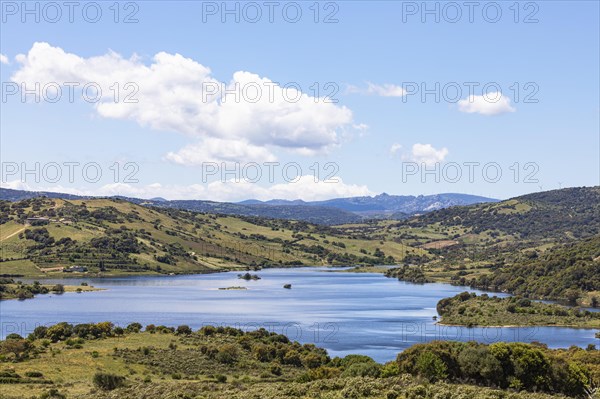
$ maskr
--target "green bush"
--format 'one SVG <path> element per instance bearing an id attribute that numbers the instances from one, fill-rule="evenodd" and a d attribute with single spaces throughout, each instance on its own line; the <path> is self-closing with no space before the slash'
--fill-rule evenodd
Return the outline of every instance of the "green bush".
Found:
<path id="1" fill-rule="evenodd" d="M 380 376 L 381 372 L 381 366 L 376 363 L 353 363 L 350 367 L 346 368 L 342 374 L 342 377 L 369 377 L 376 378 Z"/>
<path id="2" fill-rule="evenodd" d="M 416 367 L 420 374 L 432 382 L 445 379 L 447 376 L 447 368 L 443 361 L 436 355 L 430 352 L 422 352 L 417 359 Z"/>
<path id="3" fill-rule="evenodd" d="M 134 322 L 132 323 L 131 323 L 126 327 L 126 331 L 130 333 L 138 333 L 142 330 L 142 326 L 140 323 Z"/>
<path id="4" fill-rule="evenodd" d="M 560 393 L 572 396 L 581 396 L 592 379 L 592 364 L 584 361 L 585 367 L 579 364 L 583 359 L 572 361 L 570 356 L 563 355 L 561 351 L 553 351 L 531 344 L 501 342 L 490 345 L 469 342 L 433 341 L 427 344 L 417 344 L 398 355 L 397 360 L 400 373 L 407 373 L 423 377 L 432 382 L 446 379 L 453 382 L 469 382 L 506 389 L 510 388 L 518 390 L 541 391 L 551 393 Z M 583 349 L 575 349 L 590 358 L 591 354 Z M 576 353 L 569 350 L 569 354 Z"/>
<path id="5" fill-rule="evenodd" d="M 192 330 L 189 326 L 185 325 L 181 325 L 177 327 L 176 332 L 177 335 L 188 335 L 192 334 Z"/>
<path id="6" fill-rule="evenodd" d="M 236 346 L 231 344 L 225 344 L 220 347 L 216 356 L 216 360 L 224 364 L 232 364 L 236 362 L 239 356 L 238 351 Z"/>

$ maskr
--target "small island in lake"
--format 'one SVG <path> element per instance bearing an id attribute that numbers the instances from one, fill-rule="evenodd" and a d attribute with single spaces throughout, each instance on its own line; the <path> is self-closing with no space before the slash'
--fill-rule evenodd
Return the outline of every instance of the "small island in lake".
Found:
<path id="1" fill-rule="evenodd" d="M 600 312 L 593 312 L 570 307 L 533 301 L 527 298 L 517 297 L 500 298 L 495 296 L 491 297 L 486 294 L 478 296 L 474 293 L 464 292 L 453 297 L 440 300 L 437 306 L 437 310 L 442 319 L 440 324 L 450 325 L 477 326 L 555 326 L 589 328 L 600 328 Z"/>
<path id="2" fill-rule="evenodd" d="M 247 280 L 245 281 L 254 280 L 259 280 L 261 279 L 258 275 L 254 274 L 246 273 L 244 274 L 239 274 L 238 277 L 240 279 Z"/>
<path id="3" fill-rule="evenodd" d="M 247 287 L 239 286 L 233 286 L 231 287 L 224 287 L 218 289 L 220 290 L 247 290 Z"/>
<path id="4" fill-rule="evenodd" d="M 290 284 L 286 284 L 282 287 L 286 289 L 291 289 L 292 287 L 292 285 Z"/>

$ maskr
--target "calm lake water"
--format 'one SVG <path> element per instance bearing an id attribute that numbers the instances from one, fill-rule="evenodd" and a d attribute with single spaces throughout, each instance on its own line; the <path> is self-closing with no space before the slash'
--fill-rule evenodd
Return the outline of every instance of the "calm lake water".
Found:
<path id="1" fill-rule="evenodd" d="M 437 314 L 435 307 L 439 300 L 466 290 L 480 292 L 475 290 L 443 284 L 430 284 L 420 285 L 401 282 L 378 274 L 339 273 L 330 268 L 295 268 L 291 269 L 268 269 L 255 272 L 263 279 L 255 281 L 239 280 L 236 272 L 201 275 L 53 280 L 65 284 L 78 284 L 83 281 L 107 291 L 55 295 L 40 295 L 34 299 L 22 301 L 0 301 L 1 337 L 15 331 L 25 336 L 38 325 L 50 325 L 62 321 L 74 323 L 109 321 L 122 326 L 135 321 L 140 323 L 173 326 L 186 324 L 196 329 L 204 325 L 228 325 L 248 330 L 263 327 L 304 343 L 314 343 L 327 349 L 331 356 L 342 356 L 352 353 L 366 354 L 381 362 L 394 359 L 397 353 L 414 344 L 436 339 L 459 340 L 474 340 L 487 343 L 502 341 L 542 342 L 552 347 L 586 346 L 591 343 L 600 343 L 594 338 L 595 330 L 551 327 L 525 328 L 471 328 L 439 326 L 431 318 Z M 218 290 L 230 286 L 246 286 L 247 290 Z M 292 289 L 284 289 L 283 284 L 292 284 Z"/>

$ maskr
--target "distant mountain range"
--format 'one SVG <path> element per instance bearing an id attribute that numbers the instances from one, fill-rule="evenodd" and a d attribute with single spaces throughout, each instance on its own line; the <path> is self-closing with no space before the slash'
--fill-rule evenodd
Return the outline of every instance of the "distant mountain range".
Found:
<path id="1" fill-rule="evenodd" d="M 468 205 L 485 202 L 497 202 L 498 200 L 490 198 L 464 194 L 457 194 L 451 193 L 443 194 L 412 196 L 407 196 L 391 195 L 384 193 L 373 197 L 368 196 L 344 198 L 340 198 L 322 201 L 278 200 L 261 201 L 257 200 L 247 200 L 239 203 L 246 205 L 263 205 L 280 206 L 284 205 L 301 206 L 313 206 L 335 208 L 365 216 L 373 216 L 377 217 L 386 216 L 397 214 L 409 215 L 431 211 L 459 205 Z"/>
<path id="2" fill-rule="evenodd" d="M 359 222 L 366 219 L 381 218 L 402 219 L 412 215 L 419 214 L 455 206 L 469 205 L 486 202 L 495 202 L 499 200 L 473 195 L 452 193 L 421 196 L 405 196 L 389 195 L 384 193 L 373 197 L 366 196 L 360 197 L 340 198 L 322 201 L 282 200 L 277 199 L 266 201 L 248 200 L 237 203 L 218 202 L 199 200 L 166 200 L 162 198 L 145 199 L 122 197 L 118 197 L 140 205 L 163 207 L 189 210 L 201 212 L 243 216 L 251 216 L 304 221 L 317 224 L 332 225 Z M 34 197 L 45 196 L 49 198 L 76 199 L 93 198 L 62 193 L 15 190 L 0 188 L 0 200 L 17 201 Z"/>

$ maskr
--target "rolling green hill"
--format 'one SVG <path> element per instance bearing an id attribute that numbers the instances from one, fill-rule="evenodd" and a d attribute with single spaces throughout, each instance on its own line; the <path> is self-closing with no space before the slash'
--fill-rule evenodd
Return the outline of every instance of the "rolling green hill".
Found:
<path id="1" fill-rule="evenodd" d="M 432 212 L 411 220 L 410 224 L 415 226 L 439 223 L 444 226 L 461 226 L 467 228 L 473 233 L 481 233 L 487 231 L 495 231 L 513 236 L 520 239 L 567 238 L 582 238 L 600 234 L 600 187 L 584 187 L 556 190 L 531 194 L 496 203 L 486 203 L 463 207 L 454 207 Z"/>
<path id="2" fill-rule="evenodd" d="M 333 265 L 394 263 L 404 258 L 407 253 L 424 254 L 424 249 L 410 248 L 397 243 L 349 236 L 342 230 L 303 222 L 252 217 L 237 217 L 161 208 L 150 208 L 118 199 L 67 200 L 43 198 L 34 198 L 15 202 L 0 202 L 0 238 L 1 250 L 0 275 L 35 277 L 66 273 L 61 269 L 75 266 L 87 268 L 89 272 L 106 274 L 125 273 L 202 273 L 237 268 L 295 265 Z"/>
<path id="3" fill-rule="evenodd" d="M 428 256 L 406 256 L 400 268 L 389 270 L 387 274 L 404 280 L 418 282 L 440 281 L 486 289 L 513 293 L 535 298 L 556 299 L 591 306 L 594 299 L 600 297 L 600 186 L 557 190 L 527 195 L 495 203 L 489 203 L 443 209 L 400 221 L 381 221 L 340 226 L 349 234 L 355 237 L 392 241 L 426 250 Z"/>

